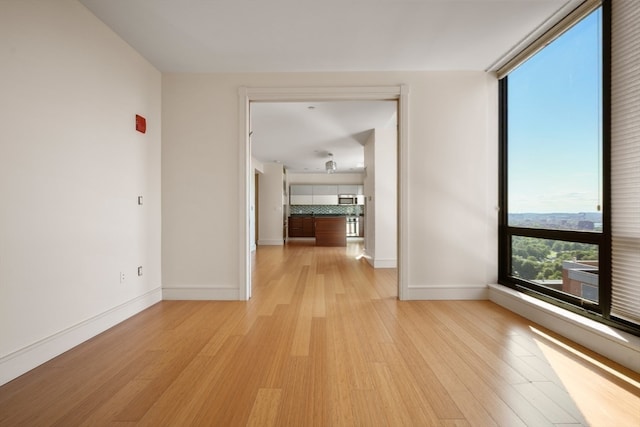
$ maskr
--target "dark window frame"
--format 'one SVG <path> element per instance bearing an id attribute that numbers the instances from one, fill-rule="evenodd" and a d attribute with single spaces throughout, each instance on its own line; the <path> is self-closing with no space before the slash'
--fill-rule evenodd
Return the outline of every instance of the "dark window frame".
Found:
<path id="1" fill-rule="evenodd" d="M 602 162 L 603 204 L 602 208 L 603 228 L 601 233 L 518 227 L 509 226 L 508 217 L 508 75 L 499 80 L 499 191 L 500 211 L 498 217 L 498 283 L 595 320 L 640 336 L 640 326 L 610 316 L 611 304 L 611 147 L 610 139 L 611 131 L 611 1 L 603 0 L 602 7 Z M 599 302 L 590 301 L 545 287 L 511 276 L 511 243 L 514 236 L 530 237 L 580 243 L 597 244 L 599 255 Z"/>

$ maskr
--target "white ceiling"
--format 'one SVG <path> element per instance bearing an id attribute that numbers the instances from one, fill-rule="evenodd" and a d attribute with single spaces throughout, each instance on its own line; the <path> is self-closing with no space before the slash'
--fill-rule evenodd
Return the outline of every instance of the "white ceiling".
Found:
<path id="1" fill-rule="evenodd" d="M 559 13 L 563 14 L 583 0 L 283 0 L 79 0 L 90 10 L 160 70 L 164 72 L 249 72 L 427 70 L 485 70 L 542 24 Z"/>
<path id="2" fill-rule="evenodd" d="M 507 57 L 578 5 L 582 0 L 220 0 L 80 0 L 86 7 L 162 72 L 212 73 L 217 72 L 389 71 L 454 70 L 492 70 Z M 254 156 L 263 161 L 279 160 L 295 171 L 312 172 L 328 158 L 319 152 L 333 151 L 340 170 L 347 171 L 356 165 L 355 151 L 361 150 L 362 136 L 372 128 L 388 126 L 390 117 L 384 106 L 374 103 L 316 103 L 316 110 L 309 111 L 306 104 L 254 104 L 252 110 Z"/>
<path id="3" fill-rule="evenodd" d="M 396 117 L 397 105 L 396 101 L 335 101 L 333 102 L 292 102 L 272 103 L 260 102 L 252 103 L 250 109 L 251 133 L 251 149 L 254 157 L 264 162 L 280 162 L 292 173 L 325 173 L 325 162 L 329 160 L 329 153 L 333 153 L 333 159 L 337 164 L 337 173 L 355 173 L 363 171 L 364 145 L 373 129 L 397 129 Z"/>

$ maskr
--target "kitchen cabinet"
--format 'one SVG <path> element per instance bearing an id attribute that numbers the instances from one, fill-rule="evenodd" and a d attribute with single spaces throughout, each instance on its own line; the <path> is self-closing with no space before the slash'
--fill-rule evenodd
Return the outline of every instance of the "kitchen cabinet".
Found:
<path id="1" fill-rule="evenodd" d="M 341 195 L 357 195 L 358 193 L 358 185 L 338 185 L 338 194 Z"/>
<path id="2" fill-rule="evenodd" d="M 289 205 L 338 205 L 338 194 L 355 195 L 363 195 L 363 185 L 351 184 L 291 184 L 289 194 Z M 358 204 L 364 204 L 364 195 L 359 199 Z"/>
<path id="3" fill-rule="evenodd" d="M 312 195 L 338 195 L 338 185 L 313 185 L 312 187 L 313 191 Z"/>
<path id="4" fill-rule="evenodd" d="M 309 205 L 313 204 L 313 187 L 309 185 L 290 185 L 290 205 Z"/>
<path id="5" fill-rule="evenodd" d="M 338 205 L 338 195 L 315 195 L 315 193 L 312 197 L 312 204 L 315 205 Z"/>
<path id="6" fill-rule="evenodd" d="M 290 195 L 312 195 L 313 193 L 313 186 L 309 185 L 293 184 L 290 187 Z"/>
<path id="7" fill-rule="evenodd" d="M 315 218 L 313 217 L 303 217 L 303 221 L 302 228 L 303 237 L 315 237 Z"/>
<path id="8" fill-rule="evenodd" d="M 346 246 L 346 217 L 343 216 L 339 217 L 320 217 L 316 218 L 316 246 Z"/>
<path id="9" fill-rule="evenodd" d="M 311 195 L 290 195 L 290 205 L 312 205 L 313 203 L 313 196 Z"/>
<path id="10" fill-rule="evenodd" d="M 288 223 L 289 228 L 288 231 L 288 237 L 315 237 L 315 230 L 314 217 L 310 216 L 290 216 Z"/>
<path id="11" fill-rule="evenodd" d="M 313 205 L 338 205 L 338 185 L 313 185 Z"/>
<path id="12" fill-rule="evenodd" d="M 289 217 L 288 224 L 288 236 L 291 237 L 301 237 L 302 231 L 302 218 L 300 217 Z"/>

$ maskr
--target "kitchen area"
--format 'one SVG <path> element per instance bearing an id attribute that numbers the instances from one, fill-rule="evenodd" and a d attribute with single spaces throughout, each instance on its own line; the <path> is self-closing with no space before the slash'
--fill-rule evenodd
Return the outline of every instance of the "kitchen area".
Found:
<path id="1" fill-rule="evenodd" d="M 285 219 L 288 239 L 314 239 L 316 246 L 346 246 L 347 240 L 362 240 L 364 236 L 364 210 L 365 198 L 363 185 L 359 184 L 292 184 L 289 188 L 289 216 Z"/>
<path id="2" fill-rule="evenodd" d="M 250 180 L 249 222 L 251 251 L 259 251 L 260 247 L 294 245 L 350 247 L 352 242 L 362 246 L 358 254 L 375 268 L 395 268 L 397 264 L 398 213 L 397 208 L 398 173 L 397 168 L 397 103 L 393 101 L 327 101 L 323 102 L 257 102 L 251 104 L 251 128 L 249 135 L 252 156 L 250 160 L 253 176 Z"/>

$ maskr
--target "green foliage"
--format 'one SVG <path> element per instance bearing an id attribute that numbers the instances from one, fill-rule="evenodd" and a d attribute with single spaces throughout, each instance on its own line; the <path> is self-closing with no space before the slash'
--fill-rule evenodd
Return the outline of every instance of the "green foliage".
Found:
<path id="1" fill-rule="evenodd" d="M 514 257 L 512 267 L 513 267 L 514 275 L 521 278 L 526 280 L 530 280 L 535 279 L 539 267 L 537 262 L 532 260 L 519 257 Z"/>
<path id="2" fill-rule="evenodd" d="M 512 241 L 512 275 L 527 280 L 562 280 L 562 262 L 576 260 L 598 260 L 598 251 L 597 246 L 588 244 L 515 236 Z"/>

